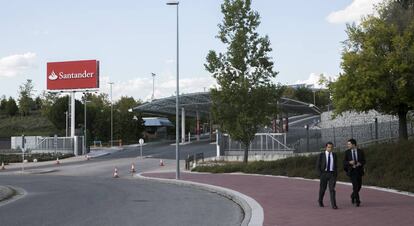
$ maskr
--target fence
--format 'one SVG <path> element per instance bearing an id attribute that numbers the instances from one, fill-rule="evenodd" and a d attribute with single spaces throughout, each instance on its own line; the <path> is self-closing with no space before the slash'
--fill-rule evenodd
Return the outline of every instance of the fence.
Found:
<path id="1" fill-rule="evenodd" d="M 389 122 L 362 124 L 364 125 L 354 125 L 343 127 L 336 127 L 320 129 L 309 129 L 307 132 L 306 128 L 296 128 L 288 132 L 288 140 L 287 145 L 295 150 L 295 152 L 314 152 L 323 149 L 324 145 L 329 141 L 334 143 L 335 147 L 341 150 L 345 150 L 347 141 L 351 138 L 355 138 L 360 146 L 368 145 L 374 143 L 379 143 L 390 142 L 399 137 L 399 126 L 398 121 L 389 121 Z M 414 135 L 414 129 L 413 124 L 411 122 L 407 124 L 409 137 Z"/>
<path id="2" fill-rule="evenodd" d="M 367 143 L 371 143 L 375 141 L 382 142 L 387 140 L 391 141 L 399 137 L 399 126 L 398 121 L 391 121 L 387 122 L 377 123 L 376 122 L 360 125 L 356 125 L 345 127 L 334 127 L 321 130 L 321 138 L 323 143 L 330 141 L 334 142 L 335 146 L 342 150 L 346 149 L 346 142 L 351 138 L 356 139 L 359 144 Z M 413 122 L 407 123 L 408 132 L 408 136 L 414 135 L 414 131 Z"/>
<path id="3" fill-rule="evenodd" d="M 85 148 L 84 140 L 84 136 L 66 137 L 49 137 L 29 136 L 25 136 L 24 139 L 25 142 L 24 147 L 27 152 L 36 153 L 72 153 L 76 155 L 80 155 L 85 154 L 84 146 Z M 12 149 L 16 150 L 20 150 L 22 146 L 22 136 L 18 137 L 11 137 Z"/>
<path id="4" fill-rule="evenodd" d="M 249 152 L 252 154 L 273 154 L 279 152 L 291 152 L 294 150 L 286 145 L 286 133 L 256 133 L 255 137 L 252 141 L 249 147 Z M 220 148 L 220 155 L 240 155 L 244 150 L 244 146 L 238 141 L 233 140 L 228 134 L 220 134 L 219 142 Z"/>

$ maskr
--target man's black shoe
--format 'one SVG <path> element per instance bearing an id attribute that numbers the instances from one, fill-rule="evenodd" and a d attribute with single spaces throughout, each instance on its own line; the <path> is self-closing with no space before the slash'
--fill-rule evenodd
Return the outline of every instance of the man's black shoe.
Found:
<path id="1" fill-rule="evenodd" d="M 337 209 L 339 208 L 335 205 L 336 206 L 332 206 L 332 209 Z"/>
<path id="2" fill-rule="evenodd" d="M 319 207 L 324 207 L 324 205 L 322 201 L 318 201 Z"/>
<path id="3" fill-rule="evenodd" d="M 360 206 L 360 202 L 356 202 L 356 207 L 359 207 Z"/>

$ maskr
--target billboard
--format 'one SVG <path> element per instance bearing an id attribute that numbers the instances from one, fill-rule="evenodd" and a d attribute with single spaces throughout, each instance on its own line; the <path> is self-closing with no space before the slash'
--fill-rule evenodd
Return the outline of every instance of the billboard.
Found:
<path id="1" fill-rule="evenodd" d="M 81 89 L 88 89 L 99 88 L 99 61 L 95 60 L 83 60 L 79 61 L 52 62 L 47 62 L 47 89 L 50 90 Z"/>

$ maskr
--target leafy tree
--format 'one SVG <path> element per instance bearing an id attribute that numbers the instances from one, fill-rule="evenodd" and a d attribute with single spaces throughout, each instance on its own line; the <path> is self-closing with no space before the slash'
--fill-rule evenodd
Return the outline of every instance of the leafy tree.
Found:
<path id="1" fill-rule="evenodd" d="M 413 1 L 387 1 L 377 9 L 379 16 L 369 16 L 363 19 L 360 25 L 347 25 L 347 30 L 348 38 L 344 43 L 344 49 L 342 55 L 342 64 L 343 72 L 337 81 L 331 84 L 336 115 L 352 109 L 359 112 L 366 111 L 373 109 L 386 114 L 398 115 L 399 119 L 399 134 L 401 139 L 407 139 L 407 112 L 414 108 L 414 12 L 413 14 L 414 6 Z"/>
<path id="2" fill-rule="evenodd" d="M 32 81 L 31 79 L 27 79 L 25 83 L 19 87 L 19 100 L 18 98 L 20 112 L 22 116 L 26 116 L 30 114 L 30 110 L 31 110 L 34 103 L 32 98 L 33 86 Z"/>
<path id="3" fill-rule="evenodd" d="M 57 129 L 61 130 L 65 130 L 66 128 L 66 117 L 65 112 L 71 110 L 68 110 L 68 104 L 69 98 L 68 96 L 64 96 L 57 99 L 57 100 L 51 107 L 48 113 L 48 118 Z M 83 124 L 83 107 L 81 102 L 77 100 L 75 100 L 75 127 L 79 127 L 80 124 Z"/>
<path id="4" fill-rule="evenodd" d="M 133 141 L 137 141 L 141 137 L 143 132 L 145 128 L 144 126 L 144 122 L 141 115 L 128 110 L 131 109 L 139 104 L 139 102 L 134 100 L 134 98 L 130 97 L 121 97 L 121 99 L 117 101 L 114 105 L 114 137 L 117 139 L 122 139 L 124 142 L 129 143 Z"/>
<path id="5" fill-rule="evenodd" d="M 277 100 L 280 94 L 280 92 L 276 85 L 272 83 L 271 79 L 275 78 L 277 74 L 273 69 L 273 63 L 268 55 L 271 51 L 270 42 L 267 36 L 261 38 L 256 31 L 260 23 L 259 13 L 251 9 L 251 0 L 225 0 L 221 6 L 221 10 L 224 16 L 222 23 L 218 25 L 219 29 L 218 37 L 226 46 L 228 50 L 224 53 L 217 53 L 211 50 L 208 54 L 206 68 L 213 76 L 217 81 L 219 87 L 211 90 L 213 116 L 220 125 L 223 130 L 229 133 L 232 138 L 241 142 L 244 147 L 244 162 L 247 163 L 248 159 L 248 148 L 257 131 L 261 125 L 267 124 L 276 112 Z"/>
<path id="6" fill-rule="evenodd" d="M 41 103 L 41 114 L 44 116 L 48 117 L 50 111 L 52 107 L 56 102 L 59 98 L 60 93 L 49 92 L 43 91 L 40 97 Z"/>
<path id="7" fill-rule="evenodd" d="M 5 111 L 7 115 L 11 116 L 15 116 L 19 110 L 18 106 L 17 105 L 15 100 L 11 97 L 10 96 L 6 104 Z"/>
<path id="8" fill-rule="evenodd" d="M 6 114 L 5 113 L 5 111 L 7 103 L 7 99 L 5 95 L 3 95 L 0 102 L 0 113 Z"/>

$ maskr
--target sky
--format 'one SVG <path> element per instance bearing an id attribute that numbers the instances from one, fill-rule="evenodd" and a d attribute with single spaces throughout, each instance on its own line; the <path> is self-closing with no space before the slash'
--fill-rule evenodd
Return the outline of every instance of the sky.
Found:
<path id="1" fill-rule="evenodd" d="M 100 92 L 109 93 L 109 82 L 113 82 L 113 100 L 118 99 L 123 96 L 130 96 L 145 101 L 152 97 L 153 78 L 150 73 L 155 73 L 155 99 L 175 95 L 176 83 L 176 6 L 166 6 L 167 0 L 124 0 L 118 1 L 108 0 L 12 0 L 0 0 L 0 95 L 18 97 L 18 88 L 28 79 L 32 79 L 36 96 L 40 94 L 46 89 L 46 62 L 96 59 L 100 61 Z M 274 0 L 253 0 L 252 8 L 260 14 L 261 22 L 258 31 L 261 36 L 268 35 L 273 50 L 270 54 L 275 65 L 274 70 L 279 72 L 274 82 L 284 84 L 295 84 L 300 83 L 315 84 L 322 73 L 328 77 L 337 77 L 341 71 L 341 59 L 342 43 L 347 37 L 345 31 L 347 23 L 358 23 L 362 16 L 373 13 L 373 6 L 382 0 L 302 0 L 296 1 Z M 226 48 L 216 37 L 219 24 L 223 18 L 220 7 L 223 0 L 180 0 L 179 11 L 180 93 L 201 92 L 215 86 L 215 81 L 205 69 L 206 57 L 209 50 L 223 52 Z"/>

